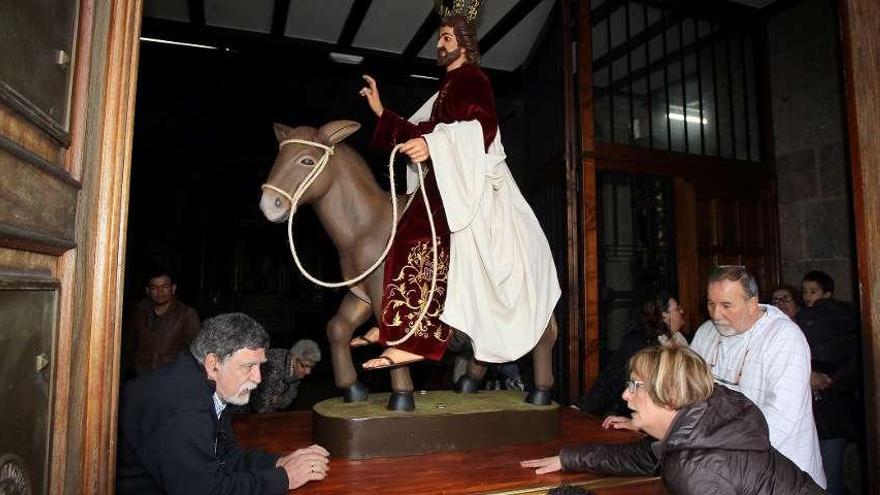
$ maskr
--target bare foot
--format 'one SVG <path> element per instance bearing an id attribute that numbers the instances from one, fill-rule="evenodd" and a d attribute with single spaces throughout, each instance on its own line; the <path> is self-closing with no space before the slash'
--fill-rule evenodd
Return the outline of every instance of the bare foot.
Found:
<path id="1" fill-rule="evenodd" d="M 387 348 L 379 358 L 373 359 L 366 362 L 362 365 L 365 370 L 370 370 L 395 367 L 424 360 L 423 356 L 405 351 L 395 348 Z"/>
<path id="2" fill-rule="evenodd" d="M 355 347 L 359 347 L 376 344 L 379 340 L 379 334 L 380 332 L 378 327 L 373 327 L 361 336 L 356 337 L 351 340 L 350 346 L 354 348 Z"/>

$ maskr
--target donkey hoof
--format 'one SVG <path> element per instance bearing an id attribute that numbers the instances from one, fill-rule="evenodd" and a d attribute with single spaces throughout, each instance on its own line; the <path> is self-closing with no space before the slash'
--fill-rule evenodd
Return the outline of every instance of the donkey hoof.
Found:
<path id="1" fill-rule="evenodd" d="M 359 381 L 358 381 L 347 387 L 341 388 L 342 395 L 344 402 L 348 403 L 365 401 L 369 395 L 369 389 Z"/>
<path id="2" fill-rule="evenodd" d="M 542 406 L 549 405 L 552 403 L 551 390 L 547 389 L 538 389 L 536 388 L 526 395 L 525 402 L 530 404 Z"/>
<path id="3" fill-rule="evenodd" d="M 480 388 L 480 380 L 471 377 L 467 375 L 462 375 L 456 383 L 455 390 L 456 393 L 477 393 Z"/>
<path id="4" fill-rule="evenodd" d="M 409 392 L 392 392 L 388 400 L 387 409 L 394 411 L 415 411 L 415 404 L 412 392 Z"/>

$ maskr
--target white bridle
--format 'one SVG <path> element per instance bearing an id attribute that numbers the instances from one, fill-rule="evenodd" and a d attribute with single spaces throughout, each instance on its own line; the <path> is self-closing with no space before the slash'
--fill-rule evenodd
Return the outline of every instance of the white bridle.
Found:
<path id="1" fill-rule="evenodd" d="M 339 282 L 324 282 L 311 275 L 302 265 L 295 248 L 292 232 L 292 220 L 299 201 L 303 195 L 323 171 L 329 162 L 329 158 L 335 153 L 335 147 L 309 140 L 290 138 L 279 143 L 279 151 L 286 145 L 292 143 L 308 145 L 323 149 L 324 153 L 314 167 L 291 195 L 282 189 L 269 183 L 264 183 L 260 188 L 271 190 L 285 197 L 290 203 L 287 231 L 290 250 L 296 265 L 300 271 L 307 279 L 320 286 L 334 288 L 353 285 L 367 277 L 384 261 L 393 243 L 396 233 L 398 207 L 394 174 L 394 158 L 402 144 L 396 145 L 391 152 L 388 165 L 392 211 L 390 236 L 382 253 L 371 266 L 355 277 Z M 430 290 L 418 317 L 406 334 L 398 340 L 386 342 L 388 346 L 397 345 L 409 339 L 419 327 L 432 301 L 436 286 L 438 261 L 438 251 L 436 229 L 424 185 L 424 174 L 420 163 L 416 163 L 418 171 L 420 188 L 427 213 L 432 237 L 432 256 L 433 266 Z"/>

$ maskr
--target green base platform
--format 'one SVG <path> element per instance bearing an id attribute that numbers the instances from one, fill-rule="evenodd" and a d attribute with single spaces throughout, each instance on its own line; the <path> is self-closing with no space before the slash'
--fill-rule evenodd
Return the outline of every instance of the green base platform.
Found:
<path id="1" fill-rule="evenodd" d="M 452 391 L 430 391 L 415 394 L 416 410 L 412 412 L 389 411 L 385 408 L 390 394 L 372 394 L 366 402 L 344 403 L 340 397 L 317 403 L 313 409 L 313 440 L 327 448 L 333 456 L 354 459 L 403 456 L 548 441 L 559 436 L 559 406 L 555 403 L 548 406 L 536 406 L 523 402 L 524 393 L 511 391 L 482 391 L 476 394 L 458 394 Z"/>

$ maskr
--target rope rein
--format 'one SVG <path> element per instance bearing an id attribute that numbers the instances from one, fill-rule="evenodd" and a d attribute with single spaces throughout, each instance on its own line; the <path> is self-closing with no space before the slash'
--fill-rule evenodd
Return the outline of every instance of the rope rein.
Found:
<path id="1" fill-rule="evenodd" d="M 303 266 L 296 251 L 292 233 L 292 223 L 296 208 L 302 196 L 324 170 L 335 151 L 335 147 L 304 139 L 287 139 L 279 143 L 279 151 L 287 144 L 293 143 L 314 146 L 324 150 L 322 157 L 297 188 L 292 195 L 272 184 L 265 183 L 261 187 L 275 192 L 286 198 L 290 202 L 287 230 L 290 251 L 297 267 L 306 278 L 317 285 L 329 288 L 336 288 L 353 285 L 367 277 L 385 260 L 395 238 L 398 208 L 393 163 L 401 144 L 396 145 L 391 152 L 388 164 L 392 213 L 390 235 L 383 251 L 371 266 L 355 277 L 339 282 L 325 282 L 311 275 Z M 438 263 L 438 247 L 435 225 L 429 202 L 424 186 L 424 173 L 420 163 L 416 163 L 422 196 L 426 209 L 432 237 L 432 279 L 427 299 L 414 323 L 404 336 L 397 340 L 386 342 L 387 346 L 396 346 L 408 340 L 419 328 L 432 302 L 436 287 Z"/>

